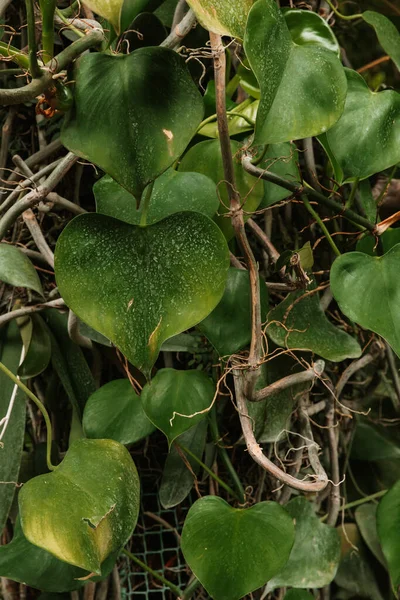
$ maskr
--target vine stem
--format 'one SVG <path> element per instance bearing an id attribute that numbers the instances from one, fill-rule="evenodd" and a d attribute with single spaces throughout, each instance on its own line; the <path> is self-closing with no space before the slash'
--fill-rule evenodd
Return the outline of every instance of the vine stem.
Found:
<path id="1" fill-rule="evenodd" d="M 52 464 L 51 459 L 52 436 L 51 429 L 51 423 L 49 415 L 43 403 L 37 397 L 25 384 L 21 382 L 19 378 L 12 373 L 1 361 L 0 363 L 0 370 L 14 382 L 35 404 L 41 412 L 44 418 L 46 426 L 47 437 L 46 458 L 47 466 L 50 471 L 52 471 L 57 467 Z"/>
<path id="2" fill-rule="evenodd" d="M 1 56 L 19 65 L 22 69 L 27 70 L 29 69 L 29 60 L 28 56 L 17 48 L 9 44 L 0 41 L 0 56 Z"/>
<path id="3" fill-rule="evenodd" d="M 362 14 L 360 13 L 352 15 L 344 15 L 338 11 L 338 10 L 333 4 L 331 0 L 326 0 L 327 3 L 330 7 L 334 13 L 335 15 L 344 20 L 350 21 L 353 20 L 362 18 Z"/>
<path id="4" fill-rule="evenodd" d="M 37 55 L 36 32 L 35 20 L 34 5 L 33 0 L 26 0 L 27 27 L 28 35 L 28 52 L 30 67 L 30 71 L 32 78 L 36 79 L 41 77 L 41 70 L 38 63 Z"/>
<path id="5" fill-rule="evenodd" d="M 302 195 L 302 200 L 304 205 L 308 211 L 314 218 L 319 225 L 331 247 L 333 251 L 337 257 L 341 256 L 340 252 L 323 221 L 318 214 L 311 205 L 306 195 Z"/>
<path id="6" fill-rule="evenodd" d="M 54 52 L 54 18 L 56 6 L 56 0 L 39 0 L 42 17 L 42 38 L 43 58 L 43 62 L 46 63 L 53 58 Z"/>
<path id="7" fill-rule="evenodd" d="M 127 550 L 123 548 L 122 553 L 126 556 L 132 561 L 134 562 L 143 569 L 165 585 L 179 598 L 184 598 L 184 592 L 178 587 L 164 577 L 156 571 L 152 569 L 145 563 L 138 558 L 133 554 Z"/>
<path id="8" fill-rule="evenodd" d="M 356 178 L 353 184 L 348 198 L 345 204 L 345 208 L 348 209 L 348 208 L 352 208 L 355 198 L 357 190 L 359 183 L 359 178 Z"/>

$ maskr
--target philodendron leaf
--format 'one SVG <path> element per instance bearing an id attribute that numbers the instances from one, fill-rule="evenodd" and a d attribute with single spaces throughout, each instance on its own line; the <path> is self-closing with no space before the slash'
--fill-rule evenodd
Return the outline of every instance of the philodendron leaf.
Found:
<path id="1" fill-rule="evenodd" d="M 296 45 L 315 45 L 323 47 L 335 53 L 340 57 L 340 49 L 339 44 L 331 28 L 328 24 L 326 20 L 314 12 L 307 10 L 284 8 L 282 12 L 284 16 L 293 41 Z"/>
<path id="2" fill-rule="evenodd" d="M 89 397 L 83 415 L 82 424 L 86 437 L 97 439 L 111 439 L 126 445 L 135 443 L 151 434 L 155 429 L 154 425 L 150 422 L 143 410 L 140 399 L 128 379 L 118 379 L 105 384 Z"/>
<path id="3" fill-rule="evenodd" d="M 19 494 L 19 506 L 22 529 L 28 541 L 46 550 L 61 560 L 96 574 L 101 574 L 101 563 L 112 553 L 120 549 L 127 541 L 132 534 L 138 517 L 140 484 L 135 465 L 125 447 L 113 440 L 96 440 L 80 439 L 72 444 L 61 463 L 53 472 L 33 478 L 24 485 Z"/>
<path id="4" fill-rule="evenodd" d="M 244 34 L 248 13 L 255 0 L 236 0 L 233 4 L 231 0 L 188 0 L 189 5 L 195 13 L 198 20 L 203 27 L 212 32 L 223 36 L 225 35 L 242 39 Z"/>
<path id="5" fill-rule="evenodd" d="M 223 295 L 229 264 L 229 254 L 226 242 L 218 227 L 206 216 L 193 212 L 175 214 L 146 228 L 131 225 L 104 215 L 92 214 L 80 215 L 72 220 L 58 239 L 55 255 L 55 268 L 58 288 L 67 305 L 84 321 L 109 339 L 148 377 L 165 340 L 195 325 L 211 312 Z"/>
<path id="6" fill-rule="evenodd" d="M 296 523 L 295 541 L 288 561 L 284 567 L 268 584 L 268 589 L 272 590 L 279 587 L 310 588 L 320 588 L 331 583 L 335 576 L 340 561 L 340 541 L 337 531 L 333 528 L 320 522 L 311 504 L 303 495 L 290 501 L 285 507 Z"/>
<path id="7" fill-rule="evenodd" d="M 191 210 L 205 214 L 211 218 L 218 210 L 219 203 L 214 182 L 208 177 L 199 173 L 187 173 L 179 172 L 169 169 L 155 180 L 146 217 L 147 226 L 178 212 Z M 129 223 L 139 225 L 141 221 L 143 210 L 143 202 L 137 210 L 134 197 L 109 176 L 105 176 L 94 185 L 93 190 L 95 196 L 97 212 L 103 214 L 120 219 Z"/>
<path id="8" fill-rule="evenodd" d="M 376 93 L 371 91 L 362 76 L 354 71 L 346 69 L 346 74 L 348 82 L 348 92 L 344 111 L 339 121 L 319 140 L 328 152 L 332 154 L 342 171 L 342 180 L 351 181 L 357 178 L 365 179 L 394 165 L 400 161 L 400 94 L 392 90 L 386 90 Z"/>
<path id="9" fill-rule="evenodd" d="M 365 21 L 374 28 L 380 44 L 384 50 L 391 58 L 400 71 L 400 34 L 393 22 L 382 14 L 372 11 L 366 11 L 361 15 Z"/>
<path id="10" fill-rule="evenodd" d="M 330 274 L 331 288 L 334 297 L 338 303 L 341 310 L 346 316 L 366 329 L 369 329 L 383 337 L 391 346 L 398 356 L 400 356 L 400 314 L 398 310 L 400 299 L 400 287 L 398 281 L 398 267 L 400 259 L 400 244 L 398 244 L 381 257 L 372 257 L 360 252 L 351 252 L 343 255 L 334 261 Z"/>
<path id="11" fill-rule="evenodd" d="M 33 314 L 30 318 L 32 323 L 32 330 L 30 340 L 25 355 L 24 359 L 18 370 L 18 374 L 21 379 L 27 379 L 35 377 L 43 372 L 47 367 L 51 358 L 51 341 L 48 329 L 40 315 Z"/>
<path id="12" fill-rule="evenodd" d="M 251 9 L 248 18 L 244 43 L 245 51 L 251 67 L 258 80 L 261 91 L 261 98 L 257 116 L 254 141 L 254 145 L 284 142 L 313 136 L 326 131 L 332 127 L 342 114 L 345 102 L 347 85 L 343 68 L 337 55 L 321 45 L 307 44 L 298 45 L 294 42 L 285 19 L 274 0 L 258 0 Z"/>
<path id="13" fill-rule="evenodd" d="M 182 533 L 181 547 L 185 559 L 193 572 L 214 600 L 237 600 L 259 588 L 279 572 L 287 561 L 294 541 L 294 526 L 290 515 L 279 504 L 272 502 L 261 502 L 248 509 L 233 509 L 223 499 L 213 496 L 208 496 L 194 502 L 186 517 Z"/>
<path id="14" fill-rule="evenodd" d="M 207 140 L 195 145 L 184 155 L 179 167 L 179 171 L 193 171 L 206 175 L 215 182 L 220 200 L 216 221 L 228 240 L 234 236 L 231 220 L 226 213 L 229 213 L 229 204 L 219 140 Z M 236 141 L 231 140 L 231 148 L 234 161 L 234 169 L 237 189 L 244 204 L 245 220 L 258 208 L 263 196 L 263 184 L 261 180 L 257 181 L 244 170 L 241 165 L 241 152 L 242 144 Z"/>
<path id="15" fill-rule="evenodd" d="M 20 250 L 16 247 L 5 243 L 0 243 L 0 281 L 16 287 L 23 287 L 34 290 L 43 297 L 43 291 L 41 283 L 36 271 L 33 265 L 27 256 Z"/>
<path id="16" fill-rule="evenodd" d="M 380 502 L 377 511 L 377 526 L 379 538 L 382 547 L 383 553 L 386 559 L 393 587 L 397 589 L 400 584 L 400 564 L 399 560 L 400 544 L 400 481 L 398 481 L 385 495 Z"/>
<path id="17" fill-rule="evenodd" d="M 372 503 L 367 503 L 358 507 L 355 511 L 355 517 L 357 525 L 365 543 L 380 563 L 386 568 L 387 568 L 386 560 L 383 554 L 381 545 L 379 540 L 377 528 L 377 505 Z"/>
<path id="18" fill-rule="evenodd" d="M 109 21 L 113 26 L 117 34 L 121 33 L 120 23 L 121 19 L 122 8 L 125 0 L 85 0 L 85 4 L 89 8 L 96 13 Z"/>
<path id="19" fill-rule="evenodd" d="M 204 372 L 196 370 L 184 370 L 180 371 L 170 368 L 158 370 L 156 376 L 144 387 L 141 394 L 142 406 L 147 416 L 153 424 L 165 434 L 170 445 L 174 439 L 206 417 L 207 409 L 211 407 L 215 392 L 215 386 L 212 381 Z"/>
<path id="20" fill-rule="evenodd" d="M 264 159 L 260 164 L 260 168 L 266 168 L 275 174 L 280 176 L 289 181 L 296 182 L 300 182 L 300 175 L 298 165 L 298 154 L 296 146 L 290 143 L 283 143 L 281 144 L 272 144 L 268 146 Z M 264 196 L 259 208 L 266 208 L 276 203 L 289 197 L 292 193 L 284 188 L 270 182 L 264 180 Z"/>
<path id="21" fill-rule="evenodd" d="M 356 339 L 333 325 L 327 318 L 320 306 L 318 294 L 302 291 L 291 293 L 269 313 L 266 332 L 273 342 L 285 348 L 311 351 L 328 360 L 335 362 L 339 362 L 348 358 L 357 358 L 361 356 L 362 350 Z"/>
<path id="22" fill-rule="evenodd" d="M 131 54 L 114 56 L 102 53 L 95 53 L 83 56 L 77 61 L 74 74 L 75 84 L 75 104 L 67 115 L 62 130 L 61 138 L 64 145 L 79 156 L 93 162 L 134 195 L 138 202 L 145 187 L 172 164 L 183 152 L 193 136 L 202 118 L 204 109 L 201 95 L 193 82 L 182 58 L 174 51 L 160 47 L 140 48 Z"/>

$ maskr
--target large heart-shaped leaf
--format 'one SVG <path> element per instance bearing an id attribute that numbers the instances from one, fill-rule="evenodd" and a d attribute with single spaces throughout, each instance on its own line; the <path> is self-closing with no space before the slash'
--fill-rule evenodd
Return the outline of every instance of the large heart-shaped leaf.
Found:
<path id="1" fill-rule="evenodd" d="M 146 217 L 146 224 L 150 225 L 177 212 L 191 210 L 205 214 L 212 218 L 218 209 L 219 203 L 214 182 L 208 177 L 199 173 L 187 173 L 179 172 L 169 169 L 155 181 L 150 200 Z M 94 185 L 93 190 L 95 196 L 97 212 L 114 217 L 132 224 L 140 224 L 143 213 L 143 202 L 138 210 L 133 196 L 109 176 L 105 176 Z"/>
<path id="2" fill-rule="evenodd" d="M 400 300 L 400 287 L 398 277 L 398 272 L 400 257 L 400 244 L 396 244 L 391 250 L 381 257 L 372 257 L 360 252 L 353 252 L 345 254 L 334 261 L 330 275 L 332 292 L 342 312 L 350 319 L 382 336 L 392 347 L 396 354 L 400 357 L 400 314 L 398 309 Z"/>
<path id="3" fill-rule="evenodd" d="M 243 38 L 248 13 L 255 0 L 236 0 L 234 4 L 229 0 L 188 0 L 188 3 L 195 13 L 197 18 L 202 26 L 206 29 L 217 34 Z"/>
<path id="4" fill-rule="evenodd" d="M 207 496 L 195 502 L 189 511 L 183 527 L 181 545 L 185 559 L 193 572 L 214 600 L 237 600 L 262 586 L 278 572 L 287 561 L 294 541 L 294 526 L 291 518 L 284 508 L 273 502 L 261 502 L 248 509 L 234 509 L 219 497 Z"/>
<path id="5" fill-rule="evenodd" d="M 393 587 L 397 589 L 400 584 L 400 563 L 399 559 L 400 547 L 400 481 L 398 481 L 385 495 L 380 502 L 377 511 L 377 526 L 379 538 L 382 547 L 383 553 L 386 559 Z"/>
<path id="6" fill-rule="evenodd" d="M 222 157 L 219 140 L 208 140 L 191 147 L 182 160 L 179 167 L 179 171 L 193 171 L 206 175 L 214 181 L 217 186 L 217 190 L 220 201 L 220 205 L 218 211 L 219 217 L 216 217 L 216 221 L 228 240 L 234 236 L 233 228 L 231 224 L 231 220 L 226 213 L 229 213 L 229 202 L 225 179 Z M 241 165 L 241 150 L 242 146 L 239 142 L 231 140 L 231 146 L 232 154 L 234 158 L 234 168 L 236 183 L 236 187 L 244 203 L 245 219 L 249 218 L 250 214 L 258 208 L 263 196 L 263 181 L 258 181 L 244 171 Z"/>
<path id="7" fill-rule="evenodd" d="M 212 381 L 204 372 L 196 370 L 183 370 L 179 371 L 171 368 L 160 369 L 157 374 L 143 389 L 141 394 L 142 406 L 147 416 L 153 424 L 165 434 L 170 445 L 174 439 L 199 422 L 207 415 L 207 409 L 211 406 L 215 392 L 215 386 Z"/>
<path id="8" fill-rule="evenodd" d="M 224 237 L 216 225 L 206 216 L 193 212 L 175 214 L 146 228 L 131 225 L 104 215 L 90 214 L 81 215 L 72 220 L 60 236 L 56 247 L 55 262 L 57 285 L 67 305 L 86 323 L 106 336 L 148 377 L 164 340 L 195 325 L 210 313 L 222 297 L 229 266 L 229 253 Z"/>
<path id="9" fill-rule="evenodd" d="M 112 553 L 120 549 L 130 537 L 136 524 L 139 507 L 139 480 L 135 466 L 127 450 L 120 444 L 111 440 L 95 440 L 81 439 L 72 444 L 61 463 L 53 472 L 33 478 L 24 485 L 19 494 L 19 504 L 21 523 L 25 537 L 33 544 L 39 546 L 65 562 L 97 574 L 101 574 L 101 563 Z"/>
<path id="10" fill-rule="evenodd" d="M 268 584 L 268 588 L 272 590 L 278 587 L 311 588 L 320 588 L 331 583 L 335 576 L 340 561 L 340 541 L 337 531 L 333 528 L 320 522 L 311 504 L 303 495 L 290 501 L 285 507 L 296 523 L 295 541 L 288 561 L 284 567 Z"/>
<path id="11" fill-rule="evenodd" d="M 109 21 L 113 26 L 118 35 L 120 32 L 120 24 L 121 16 L 124 0 L 85 0 L 85 5 L 96 13 Z"/>
<path id="12" fill-rule="evenodd" d="M 85 435 L 89 438 L 102 439 L 111 439 L 126 445 L 134 443 L 151 434 L 156 429 L 144 413 L 140 399 L 128 379 L 118 379 L 105 384 L 89 397 L 84 410 L 82 422 Z"/>
<path id="13" fill-rule="evenodd" d="M 400 161 L 400 94 L 392 90 L 387 90 L 376 93 L 371 91 L 362 76 L 354 71 L 346 69 L 346 74 L 348 82 L 348 92 L 344 112 L 339 120 L 320 140 L 328 154 L 332 154 L 342 171 L 342 180 L 349 181 L 359 178 L 364 179 L 394 165 Z"/>
<path id="14" fill-rule="evenodd" d="M 333 126 L 342 114 L 345 102 L 347 85 L 343 68 L 337 54 L 318 44 L 297 44 L 293 41 L 285 19 L 274 0 L 258 0 L 251 9 L 248 18 L 244 43 L 246 54 L 252 69 L 258 80 L 261 91 L 261 98 L 256 121 L 254 144 L 264 144 L 284 142 L 313 136 L 326 131 Z"/>
<path id="15" fill-rule="evenodd" d="M 183 152 L 195 133 L 203 115 L 203 104 L 201 96 L 191 78 L 183 60 L 174 51 L 164 48 L 153 47 L 139 49 L 132 54 L 114 56 L 101 53 L 88 54 L 77 61 L 74 74 L 75 84 L 75 104 L 65 120 L 61 136 L 63 144 L 77 155 L 95 163 L 135 196 L 139 200 L 145 186 L 168 168 Z"/>
<path id="16" fill-rule="evenodd" d="M 356 339 L 334 326 L 327 318 L 320 306 L 318 294 L 300 291 L 290 294 L 268 314 L 267 334 L 277 345 L 287 348 L 308 350 L 315 353 L 328 360 L 337 362 L 350 358 L 358 358 L 362 352 Z"/>
<path id="17" fill-rule="evenodd" d="M 41 283 L 36 271 L 28 257 L 20 250 L 14 246 L 4 243 L 0 243 L 0 281 L 16 287 L 25 287 L 34 290 L 43 297 L 43 291 Z"/>
<path id="18" fill-rule="evenodd" d="M 400 34 L 393 22 L 383 15 L 374 11 L 365 11 L 362 15 L 365 21 L 374 28 L 380 44 L 386 53 L 390 56 L 400 71 Z"/>

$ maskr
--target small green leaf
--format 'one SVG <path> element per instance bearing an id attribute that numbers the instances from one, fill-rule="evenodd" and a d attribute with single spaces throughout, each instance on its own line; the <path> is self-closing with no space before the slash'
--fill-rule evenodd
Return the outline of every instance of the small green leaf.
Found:
<path id="1" fill-rule="evenodd" d="M 162 345 L 165 340 L 195 325 L 211 312 L 221 299 L 225 286 L 229 262 L 228 249 L 223 235 L 212 221 L 200 213 L 187 212 L 176 214 L 146 228 L 134 226 L 103 215 L 93 214 L 80 215 L 71 221 L 58 239 L 55 255 L 55 267 L 57 284 L 64 300 L 81 319 L 108 338 L 148 377 Z"/>
<path id="2" fill-rule="evenodd" d="M 294 42 L 285 19 L 274 0 L 258 0 L 250 11 L 248 18 L 244 46 L 251 67 L 258 80 L 261 91 L 261 98 L 257 116 L 254 145 L 284 142 L 313 136 L 325 132 L 333 126 L 342 114 L 345 102 L 347 85 L 343 68 L 337 55 L 323 46 L 306 43 L 299 45 Z"/>
<path id="3" fill-rule="evenodd" d="M 326 20 L 314 12 L 307 10 L 284 8 L 282 12 L 284 16 L 293 41 L 296 45 L 315 45 L 323 47 L 335 53 L 340 57 L 340 49 L 339 44 L 331 28 L 328 24 Z"/>
<path id="4" fill-rule="evenodd" d="M 359 183 L 358 190 L 360 204 L 366 216 L 372 223 L 376 223 L 377 217 L 377 209 L 378 211 L 377 203 L 374 197 L 373 197 L 371 185 L 369 180 L 365 179 Z"/>
<path id="5" fill-rule="evenodd" d="M 319 138 L 323 146 L 325 139 L 328 143 L 327 152 L 331 152 L 343 173 L 342 178 L 337 182 L 351 181 L 357 178 L 365 179 L 394 165 L 400 161 L 400 94 L 392 90 L 386 90 L 376 93 L 370 90 L 362 76 L 354 71 L 346 69 L 346 74 L 348 82 L 348 92 L 344 111 L 338 122 L 327 132 L 326 137 Z M 362 123 L 368 123 L 369 127 L 361 127 Z"/>
<path id="6" fill-rule="evenodd" d="M 146 218 L 146 224 L 150 225 L 180 211 L 194 211 L 213 217 L 217 211 L 219 203 L 214 182 L 208 177 L 199 173 L 190 173 L 178 172 L 169 168 L 165 173 L 156 179 L 152 192 Z M 106 175 L 94 185 L 93 190 L 96 201 L 97 212 L 103 214 L 114 217 L 129 223 L 139 225 L 141 221 L 144 206 L 142 202 L 138 210 L 132 195 L 110 177 Z"/>
<path id="7" fill-rule="evenodd" d="M 248 270 L 230 268 L 224 294 L 220 302 L 210 315 L 199 324 L 198 328 L 207 338 L 217 351 L 221 357 L 229 356 L 241 350 L 251 342 L 251 296 Z M 268 294 L 264 281 L 260 280 L 261 314 L 262 322 L 266 320 L 268 309 Z"/>
<path id="8" fill-rule="evenodd" d="M 314 263 L 314 259 L 313 252 L 309 241 L 304 244 L 305 245 L 296 252 L 300 258 L 301 267 L 306 271 L 311 271 Z"/>
<path id="9" fill-rule="evenodd" d="M 398 481 L 385 495 L 380 502 L 377 511 L 377 526 L 379 538 L 382 547 L 383 553 L 386 559 L 393 587 L 397 589 L 400 584 L 400 564 L 399 560 L 400 544 L 400 481 Z"/>
<path id="10" fill-rule="evenodd" d="M 400 299 L 400 287 L 398 283 L 398 268 L 400 257 L 400 243 L 381 257 L 372 257 L 360 252 L 351 252 L 343 255 L 334 261 L 330 274 L 331 288 L 334 297 L 337 301 L 341 310 L 348 318 L 362 326 L 382 336 L 392 347 L 396 354 L 400 357 L 400 314 L 398 310 Z"/>
<path id="11" fill-rule="evenodd" d="M 170 446 L 174 439 L 206 417 L 207 411 L 211 406 L 215 392 L 215 387 L 212 381 L 204 372 L 196 370 L 179 371 L 171 368 L 160 369 L 157 374 L 142 390 L 141 397 L 143 409 L 150 421 L 165 434 Z M 204 411 L 203 414 L 194 414 Z"/>
<path id="12" fill-rule="evenodd" d="M 30 318 L 32 325 L 32 330 L 28 347 L 25 352 L 25 356 L 23 361 L 18 370 L 18 374 L 21 379 L 27 379 L 35 377 L 43 372 L 47 367 L 51 358 L 51 341 L 48 329 L 40 315 L 32 315 Z"/>
<path id="13" fill-rule="evenodd" d="M 219 140 L 207 140 L 193 146 L 184 156 L 179 167 L 179 171 L 193 171 L 206 175 L 214 181 L 217 187 L 217 192 L 220 199 L 220 204 L 218 211 L 219 216 L 215 219 L 225 236 L 229 240 L 234 237 L 234 233 L 230 218 L 225 214 L 230 211 L 229 204 Z M 231 148 L 234 159 L 234 169 L 237 189 L 244 204 L 245 220 L 258 208 L 263 196 L 263 182 L 256 180 L 241 167 L 241 152 L 242 144 L 236 141 L 231 140 Z"/>
<path id="14" fill-rule="evenodd" d="M 117 34 L 121 33 L 120 25 L 121 15 L 124 0 L 85 0 L 85 4 L 89 8 L 96 13 L 109 21 L 113 26 Z"/>
<path id="15" fill-rule="evenodd" d="M 318 294 L 314 293 L 310 294 L 312 288 L 305 292 L 301 290 L 290 294 L 268 314 L 267 335 L 278 345 L 285 348 L 311 351 L 330 361 L 339 362 L 348 358 L 358 358 L 362 352 L 357 340 L 333 325 L 327 318 L 320 306 Z"/>
<path id="16" fill-rule="evenodd" d="M 5 243 L 0 243 L 0 281 L 16 287 L 23 287 L 34 290 L 43 297 L 43 291 L 41 283 L 36 271 L 28 257 L 20 250 L 16 247 Z"/>
<path id="17" fill-rule="evenodd" d="M 136 524 L 139 508 L 139 494 L 140 486 L 136 468 L 127 450 L 120 444 L 111 440 L 95 440 L 81 439 L 72 444 L 60 465 L 51 473 L 33 478 L 24 485 L 19 494 L 19 504 L 21 523 L 25 537 L 32 543 L 49 552 L 61 560 L 96 574 L 101 574 L 101 563 L 112 553 L 120 549 L 130 537 Z"/>
<path id="18" fill-rule="evenodd" d="M 128 379 L 118 379 L 104 385 L 93 394 L 89 398 L 84 411 L 82 423 L 86 437 L 97 439 L 111 439 L 125 445 L 132 444 L 150 435 L 156 429 L 143 411 L 141 402 Z"/>
<path id="19" fill-rule="evenodd" d="M 164 47 L 139 48 L 130 55 L 113 55 L 94 53 L 83 56 L 77 61 L 74 74 L 75 84 L 75 104 L 64 120 L 61 138 L 64 145 L 79 156 L 95 163 L 139 200 L 145 187 L 172 164 L 183 152 L 195 133 L 203 115 L 203 104 L 201 96 L 191 78 L 183 59 L 175 52 Z"/>
<path id="20" fill-rule="evenodd" d="M 213 496 L 208 496 L 194 502 L 186 517 L 182 533 L 181 548 L 188 565 L 214 600 L 237 600 L 259 588 L 279 572 L 287 561 L 294 541 L 294 526 L 291 518 L 284 508 L 273 502 L 261 502 L 248 509 L 233 509 L 223 499 Z"/>
<path id="21" fill-rule="evenodd" d="M 285 507 L 294 520 L 296 525 L 295 541 L 288 561 L 284 567 L 268 584 L 268 588 L 271 592 L 275 588 L 288 586 L 296 588 L 320 588 L 331 583 L 335 576 L 340 561 L 340 541 L 337 531 L 331 527 L 320 522 L 311 504 L 305 497 L 301 496 L 290 501 Z"/>
<path id="22" fill-rule="evenodd" d="M 300 175 L 298 165 L 298 154 L 296 146 L 290 143 L 283 143 L 281 144 L 273 144 L 269 145 L 264 159 L 260 164 L 260 168 L 266 168 L 273 173 L 280 176 L 289 181 L 296 182 L 300 182 Z M 264 180 L 264 196 L 259 208 L 266 208 L 291 196 L 291 192 L 282 187 Z"/>
<path id="23" fill-rule="evenodd" d="M 355 510 L 355 518 L 360 532 L 364 540 L 368 547 L 380 563 L 386 568 L 387 568 L 386 560 L 383 554 L 381 545 L 379 540 L 377 528 L 377 511 L 378 505 L 376 504 L 368 503 L 360 506 Z"/>
<path id="24" fill-rule="evenodd" d="M 362 14 L 363 19 L 374 28 L 380 44 L 384 50 L 391 58 L 400 71 L 400 34 L 393 22 L 382 14 L 372 11 L 367 11 Z"/>
<path id="25" fill-rule="evenodd" d="M 197 18 L 202 26 L 206 29 L 214 33 L 224 36 L 224 35 L 234 37 L 243 38 L 248 13 L 255 0 L 236 0 L 234 4 L 229 0 L 188 0 L 189 5 L 195 13 Z"/>

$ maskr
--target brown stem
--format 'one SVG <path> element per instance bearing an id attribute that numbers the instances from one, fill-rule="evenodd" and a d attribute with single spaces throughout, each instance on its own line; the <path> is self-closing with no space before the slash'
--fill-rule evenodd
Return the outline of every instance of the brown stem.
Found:
<path id="1" fill-rule="evenodd" d="M 295 385 L 313 380 L 322 375 L 325 365 L 324 361 L 318 359 L 313 367 L 301 372 L 292 374 L 285 377 L 253 393 L 252 402 L 259 402 L 277 393 Z"/>
<path id="2" fill-rule="evenodd" d="M 48 308 L 54 308 L 61 309 L 65 308 L 64 299 L 60 298 L 46 303 L 23 307 L 23 308 L 11 311 L 1 316 L 0 317 L 0 327 L 1 327 L 8 322 L 16 318 L 22 317 L 33 313 L 41 311 Z"/>
<path id="3" fill-rule="evenodd" d="M 171 32 L 167 38 L 161 43 L 161 46 L 169 48 L 174 49 L 180 45 L 182 41 L 191 30 L 196 23 L 196 18 L 194 12 L 190 9 L 178 24 L 172 27 Z"/>

